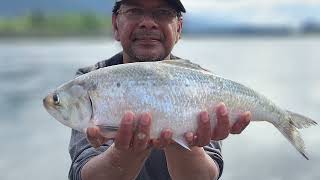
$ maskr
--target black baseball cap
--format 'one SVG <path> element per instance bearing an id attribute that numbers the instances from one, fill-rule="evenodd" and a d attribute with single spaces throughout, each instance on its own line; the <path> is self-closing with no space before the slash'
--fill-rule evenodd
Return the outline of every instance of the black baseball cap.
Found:
<path id="1" fill-rule="evenodd" d="M 183 5 L 180 0 L 167 0 L 169 4 L 173 6 L 178 12 L 182 12 L 185 13 L 186 11 Z M 116 0 L 117 3 L 123 1 L 121 0 Z"/>

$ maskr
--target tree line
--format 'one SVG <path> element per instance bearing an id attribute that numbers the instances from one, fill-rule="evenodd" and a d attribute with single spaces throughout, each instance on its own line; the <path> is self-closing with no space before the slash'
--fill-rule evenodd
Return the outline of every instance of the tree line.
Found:
<path id="1" fill-rule="evenodd" d="M 81 13 L 59 14 L 49 15 L 51 14 L 46 14 L 41 11 L 34 11 L 24 16 L 12 17 L 8 18 L 0 17 L 0 36 L 79 36 L 86 35 L 91 36 L 100 35 L 111 34 L 111 17 L 104 15 L 99 15 L 92 13 Z"/>

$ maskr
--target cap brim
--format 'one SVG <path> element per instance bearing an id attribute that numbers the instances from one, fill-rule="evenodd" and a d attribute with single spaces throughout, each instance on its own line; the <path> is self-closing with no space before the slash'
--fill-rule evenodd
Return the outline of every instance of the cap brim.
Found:
<path id="1" fill-rule="evenodd" d="M 176 7 L 177 10 L 182 12 L 185 13 L 186 13 L 186 11 L 183 5 L 180 0 L 167 0 L 169 4 L 170 4 L 175 7 Z M 123 0 L 117 0 L 114 2 L 120 2 Z"/>
<path id="2" fill-rule="evenodd" d="M 186 11 L 183 5 L 180 0 L 167 0 L 169 3 L 176 7 L 178 11 L 182 11 L 180 12 L 186 13 Z"/>

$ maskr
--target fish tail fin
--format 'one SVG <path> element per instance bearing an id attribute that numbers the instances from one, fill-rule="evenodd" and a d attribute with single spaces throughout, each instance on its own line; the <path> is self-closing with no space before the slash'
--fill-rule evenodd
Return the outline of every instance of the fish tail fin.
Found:
<path id="1" fill-rule="evenodd" d="M 291 121 L 295 127 L 299 129 L 306 128 L 311 127 L 309 126 L 317 125 L 317 122 L 316 122 L 309 118 L 299 114 L 289 111 L 287 111 L 287 112 L 289 116 Z"/>
<path id="2" fill-rule="evenodd" d="M 305 149 L 305 145 L 303 140 L 298 130 L 299 129 L 309 127 L 313 125 L 317 125 L 318 124 L 314 121 L 301 115 L 288 111 L 287 110 L 287 115 L 285 116 L 285 120 L 281 121 L 283 123 L 278 124 L 274 124 L 277 128 L 290 142 L 300 153 L 303 157 L 309 160 L 308 156 Z"/>

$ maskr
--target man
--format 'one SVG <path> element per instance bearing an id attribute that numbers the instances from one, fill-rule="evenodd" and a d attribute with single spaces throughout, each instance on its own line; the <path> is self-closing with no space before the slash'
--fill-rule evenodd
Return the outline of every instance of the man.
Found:
<path id="1" fill-rule="evenodd" d="M 239 134 L 250 123 L 250 111 L 239 116 L 239 121 L 231 127 L 229 125 L 228 113 L 225 105 L 222 103 L 214 107 L 218 121 L 215 129 L 211 129 L 208 112 L 199 112 L 199 119 L 198 128 L 195 133 L 190 132 L 186 132 L 185 137 L 191 148 L 191 151 L 186 150 L 175 143 L 171 141 L 172 130 L 168 129 L 164 129 L 158 139 L 149 141 L 149 132 L 152 121 L 152 115 L 147 112 L 143 114 L 135 114 L 132 112 L 125 113 L 114 141 L 104 138 L 101 134 L 99 128 L 91 128 L 87 130 L 87 135 L 73 130 L 70 145 L 70 154 L 72 159 L 72 163 L 69 174 L 69 179 L 96 180 L 101 180 L 106 179 L 110 180 L 133 179 L 153 180 L 154 179 L 178 179 L 207 180 L 218 179 L 221 175 L 223 168 L 223 161 L 220 151 L 221 149 L 219 141 L 225 139 L 230 133 Z M 182 13 L 185 9 L 179 0 L 117 0 L 113 10 L 112 24 L 113 26 L 114 38 L 121 43 L 123 51 L 109 59 L 98 63 L 94 66 L 78 70 L 78 75 L 104 67 L 124 63 L 129 63 L 143 61 L 156 61 L 176 58 L 170 53 L 174 46 L 179 40 L 181 35 L 183 22 Z M 132 125 L 137 123 L 136 130 Z"/>

